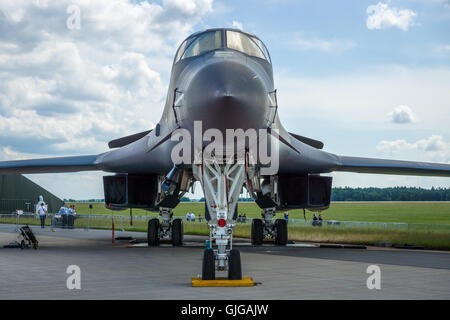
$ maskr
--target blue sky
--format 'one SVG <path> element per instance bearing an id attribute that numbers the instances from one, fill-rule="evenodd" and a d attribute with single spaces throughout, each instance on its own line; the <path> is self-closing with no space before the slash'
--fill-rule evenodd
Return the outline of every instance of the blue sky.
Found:
<path id="1" fill-rule="evenodd" d="M 1 2 L 0 7 L 0 159 L 34 158 L 44 156 L 90 154 L 106 151 L 108 140 L 152 128 L 159 119 L 165 98 L 173 56 L 178 45 L 190 33 L 212 27 L 233 26 L 255 34 L 264 41 L 272 57 L 281 120 L 289 131 L 324 141 L 326 151 L 348 155 L 450 163 L 450 0 L 372 1 L 320 1 L 262 0 L 258 1 L 174 0 L 152 1 L 101 0 L 95 1 L 31 0 L 27 1 Z M 28 176 L 61 197 L 83 198 L 102 197 L 101 173 L 33 175 Z M 450 186 L 449 179 L 349 174 L 333 174 L 335 186 Z M 72 4 L 80 9 L 80 29 L 67 28 L 68 8 Z"/>

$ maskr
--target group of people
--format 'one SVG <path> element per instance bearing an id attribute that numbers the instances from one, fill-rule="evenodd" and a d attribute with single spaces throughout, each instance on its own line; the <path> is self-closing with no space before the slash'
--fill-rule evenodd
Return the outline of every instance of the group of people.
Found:
<path id="1" fill-rule="evenodd" d="M 63 205 L 58 212 L 53 218 L 53 222 L 52 220 L 54 226 L 58 225 L 62 225 L 63 228 L 68 228 L 72 229 L 74 226 L 74 222 L 76 214 L 75 206 L 71 204 L 69 208 L 65 203 Z"/>
<path id="2" fill-rule="evenodd" d="M 195 222 L 196 218 L 195 214 L 194 213 L 194 212 L 189 213 L 189 211 L 186 215 L 186 221 L 191 222 L 189 221 Z M 199 214 L 198 219 L 201 223 L 202 220 L 202 218 L 201 214 Z"/>
<path id="3" fill-rule="evenodd" d="M 313 216 L 313 220 L 312 225 L 315 226 L 321 226 L 323 221 L 321 214 L 320 213 L 318 217 L 317 217 L 315 213 Z"/>
<path id="4" fill-rule="evenodd" d="M 65 202 L 61 208 L 60 208 L 59 212 L 52 217 L 52 225 L 55 226 L 60 225 L 64 228 L 74 228 L 74 221 L 76 214 L 75 206 L 71 204 L 68 208 Z M 39 215 L 41 223 L 41 228 L 45 228 L 45 221 L 48 214 L 47 206 L 42 201 L 39 207 L 38 205 L 37 212 L 38 216 Z"/>

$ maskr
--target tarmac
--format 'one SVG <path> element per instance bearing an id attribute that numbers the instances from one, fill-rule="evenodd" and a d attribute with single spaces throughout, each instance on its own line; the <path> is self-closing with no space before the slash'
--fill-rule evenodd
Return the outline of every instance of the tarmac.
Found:
<path id="1" fill-rule="evenodd" d="M 450 299 L 450 252 L 369 247 L 365 249 L 321 248 L 317 244 L 305 243 L 295 243 L 282 248 L 268 243 L 258 247 L 253 246 L 245 239 L 234 239 L 234 247 L 240 249 L 244 276 L 250 276 L 258 284 L 253 287 L 191 287 L 191 278 L 200 276 L 204 243 L 207 237 L 186 235 L 184 247 L 174 247 L 164 243 L 159 247 L 147 247 L 145 241 L 146 234 L 134 232 L 116 232 L 115 237 L 131 237 L 138 240 L 134 244 L 127 240 L 116 240 L 113 244 L 110 230 L 57 229 L 53 232 L 48 228 L 32 227 L 39 242 L 39 250 L 30 249 L 2 248 L 7 244 L 17 239 L 14 225 L 0 225 L 0 299 L 178 299 L 195 300 L 212 299 L 216 300 L 263 299 Z M 69 265 L 78 265 L 81 273 L 81 289 L 68 289 L 66 283 L 70 274 L 66 273 Z M 381 272 L 381 289 L 368 289 L 366 282 L 369 275 L 366 269 L 371 265 L 377 265 Z M 217 276 L 226 276 L 226 273 L 217 273 Z"/>

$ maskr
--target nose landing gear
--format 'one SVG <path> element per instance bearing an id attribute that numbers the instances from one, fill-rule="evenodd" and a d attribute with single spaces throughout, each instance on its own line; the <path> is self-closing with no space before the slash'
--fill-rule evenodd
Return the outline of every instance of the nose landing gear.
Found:
<path id="1" fill-rule="evenodd" d="M 214 280 L 216 271 L 228 271 L 228 280 L 242 280 L 242 269 L 240 256 L 240 252 L 232 247 L 233 231 L 237 217 L 235 210 L 240 193 L 245 180 L 245 164 L 237 161 L 219 162 L 215 157 L 207 160 L 203 159 L 201 165 L 193 165 L 193 173 L 197 180 L 201 182 L 203 187 L 208 214 L 205 214 L 210 228 L 210 248 L 206 248 L 203 255 L 202 274 L 202 280 Z"/>

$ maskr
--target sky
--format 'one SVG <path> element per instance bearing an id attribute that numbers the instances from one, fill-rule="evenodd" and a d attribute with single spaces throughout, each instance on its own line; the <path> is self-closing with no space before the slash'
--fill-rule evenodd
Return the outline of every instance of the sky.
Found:
<path id="1" fill-rule="evenodd" d="M 160 118 L 166 96 L 173 57 L 179 44 L 191 33 L 213 27 L 234 27 L 256 34 L 267 46 L 272 59 L 280 120 L 289 131 L 323 141 L 326 151 L 346 155 L 450 163 L 450 0 L 356 0 L 338 1 L 250 0 L 246 1 L 190 0 L 139 1 L 123 0 L 22 0 L 12 1 L 0 0 L 0 160 L 24 159 L 54 156 L 97 154 L 108 150 L 107 142 L 119 137 L 153 128 Z M 102 172 L 26 175 L 31 179 L 61 198 L 87 199 L 103 197 Z M 333 186 L 369 187 L 411 186 L 422 187 L 450 187 L 449 178 L 333 173 Z"/>

